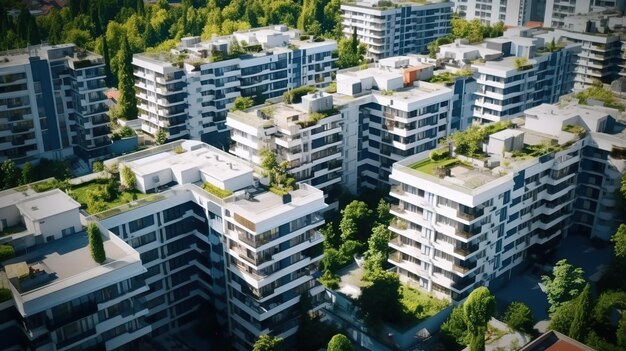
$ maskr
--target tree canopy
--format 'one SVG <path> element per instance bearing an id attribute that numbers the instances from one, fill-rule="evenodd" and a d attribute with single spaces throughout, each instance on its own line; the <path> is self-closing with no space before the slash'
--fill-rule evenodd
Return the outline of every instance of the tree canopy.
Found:
<path id="1" fill-rule="evenodd" d="M 266 334 L 260 336 L 257 340 L 253 346 L 253 351 L 283 351 L 283 339 L 278 337 L 272 336 Z"/>
<path id="2" fill-rule="evenodd" d="M 579 295 L 585 286 L 586 282 L 583 276 L 585 272 L 580 268 L 575 268 L 564 259 L 557 262 L 553 269 L 552 277 L 548 276 L 542 276 L 542 283 L 545 285 L 548 301 L 550 305 L 549 311 L 552 313 L 563 303 L 571 300 Z"/>
<path id="3" fill-rule="evenodd" d="M 351 342 L 345 335 L 341 334 L 335 334 L 329 342 L 327 347 L 327 351 L 350 351 L 354 350 L 354 348 Z"/>

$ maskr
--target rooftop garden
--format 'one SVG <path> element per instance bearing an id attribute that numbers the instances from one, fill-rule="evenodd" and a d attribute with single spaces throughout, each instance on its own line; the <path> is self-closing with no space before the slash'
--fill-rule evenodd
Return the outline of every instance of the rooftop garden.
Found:
<path id="1" fill-rule="evenodd" d="M 126 187 L 120 184 L 117 179 L 112 178 L 110 179 L 98 179 L 80 184 L 71 186 L 68 190 L 68 194 L 75 200 L 81 204 L 81 207 L 85 208 L 88 213 L 93 214 L 105 211 L 148 196 L 133 188 Z"/>
<path id="2" fill-rule="evenodd" d="M 604 107 L 614 108 L 620 111 L 624 111 L 626 109 L 626 105 L 617 101 L 613 92 L 608 89 L 604 87 L 599 83 L 575 95 L 578 100 L 579 104 L 587 105 L 589 99 L 596 100 L 602 102 Z"/>
<path id="3" fill-rule="evenodd" d="M 586 133 L 586 129 L 584 127 L 577 125 L 573 125 L 569 124 L 564 126 L 563 126 L 562 130 L 567 132 L 575 134 L 579 136 L 581 136 L 585 134 Z"/>
<path id="4" fill-rule="evenodd" d="M 473 158 L 480 158 L 485 156 L 482 150 L 482 143 L 492 134 L 503 130 L 509 127 L 511 121 L 502 121 L 482 126 L 474 125 L 462 132 L 457 132 L 452 134 L 449 139 L 455 146 L 455 152 L 461 155 Z"/>
<path id="5" fill-rule="evenodd" d="M 264 149 L 260 153 L 262 157 L 261 166 L 264 170 L 270 181 L 270 186 L 269 190 L 274 193 L 281 196 L 289 193 L 289 191 L 293 190 L 296 182 L 295 178 L 288 173 L 289 162 L 287 161 L 278 162 L 276 153 L 268 149 Z"/>
<path id="6" fill-rule="evenodd" d="M 302 86 L 286 91 L 283 95 L 283 101 L 288 104 L 301 103 L 302 99 L 302 96 L 306 95 L 309 93 L 316 92 L 317 88 L 310 86 Z"/>
<path id="7" fill-rule="evenodd" d="M 339 114 L 338 110 L 334 108 L 326 110 L 311 113 L 309 114 L 309 118 L 306 120 L 297 122 L 298 125 L 303 128 L 309 127 L 314 125 L 321 120 L 330 116 L 333 116 Z"/>
<path id="8" fill-rule="evenodd" d="M 533 67 L 532 63 L 529 63 L 527 58 L 523 57 L 516 57 L 514 60 L 514 62 L 515 66 L 518 71 L 522 71 L 530 69 Z"/>
<path id="9" fill-rule="evenodd" d="M 220 188 L 210 183 L 206 182 L 205 181 L 202 188 L 206 191 L 222 199 L 227 197 L 233 194 L 233 192 L 229 190 Z"/>
<path id="10" fill-rule="evenodd" d="M 460 77 L 469 77 L 473 75 L 473 71 L 469 69 L 462 69 L 455 72 L 450 72 L 446 71 L 432 76 L 428 81 L 432 83 L 437 83 L 454 84 L 455 78 Z"/>
<path id="11" fill-rule="evenodd" d="M 437 176 L 440 174 L 440 170 L 449 168 L 461 162 L 456 159 L 449 158 L 446 154 L 446 158 L 441 160 L 434 160 L 430 158 L 414 163 L 409 167 L 417 171 L 435 176 Z"/>
<path id="12" fill-rule="evenodd" d="M 396 324 L 401 328 L 408 328 L 427 318 L 431 317 L 447 307 L 450 303 L 445 300 L 439 299 L 425 292 L 414 289 L 405 285 L 401 285 L 402 297 L 400 301 L 402 307 L 402 314 Z"/>
<path id="13" fill-rule="evenodd" d="M 525 159 L 539 157 L 551 153 L 555 152 L 560 151 L 564 148 L 564 146 L 558 145 L 553 145 L 546 143 L 540 143 L 542 144 L 531 145 L 527 145 L 521 150 L 513 151 L 512 154 L 513 158 Z"/>

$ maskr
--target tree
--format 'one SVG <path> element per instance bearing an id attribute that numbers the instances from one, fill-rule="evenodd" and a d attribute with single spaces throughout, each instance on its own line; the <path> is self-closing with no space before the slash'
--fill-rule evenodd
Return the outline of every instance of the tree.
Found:
<path id="1" fill-rule="evenodd" d="M 28 162 L 26 162 L 22 168 L 21 177 L 21 184 L 28 184 L 34 181 L 35 178 L 33 166 Z"/>
<path id="2" fill-rule="evenodd" d="M 253 347 L 253 351 L 283 351 L 283 339 L 278 337 L 271 336 L 266 334 L 259 337 L 255 343 Z"/>
<path id="3" fill-rule="evenodd" d="M 527 333 L 531 333 L 534 323 L 534 318 L 531 310 L 525 303 L 515 301 L 510 304 L 505 313 L 504 319 L 509 327 L 514 330 L 523 332 Z"/>
<path id="4" fill-rule="evenodd" d="M 157 145 L 161 145 L 166 143 L 167 141 L 167 133 L 165 129 L 161 128 L 159 128 L 155 136 L 155 144 Z"/>
<path id="5" fill-rule="evenodd" d="M 356 28 L 355 28 L 351 38 L 343 38 L 339 40 L 338 47 L 338 56 L 337 67 L 340 69 L 357 66 L 364 62 L 364 56 L 367 50 L 366 46 L 361 44 L 357 36 Z"/>
<path id="6" fill-rule="evenodd" d="M 459 305 L 453 309 L 449 317 L 441 326 L 441 330 L 443 334 L 455 340 L 458 344 L 465 345 L 469 344 L 470 340 L 470 336 L 467 323 L 465 317 L 463 306 Z"/>
<path id="7" fill-rule="evenodd" d="M 94 161 L 92 165 L 92 171 L 95 173 L 100 172 L 104 170 L 104 166 L 102 162 L 100 161 Z"/>
<path id="8" fill-rule="evenodd" d="M 339 225 L 341 233 L 341 237 L 344 241 L 349 240 L 360 240 L 361 242 L 365 242 L 369 236 L 369 232 L 373 221 L 373 211 L 369 208 L 365 202 L 354 200 L 341 211 L 342 218 Z"/>
<path id="9" fill-rule="evenodd" d="M 366 274 L 368 278 L 373 274 L 377 274 L 377 271 L 382 270 L 384 265 L 387 260 L 389 252 L 389 248 L 388 244 L 391 239 L 392 234 L 391 233 L 384 224 L 380 224 L 372 229 L 372 234 L 368 240 L 368 249 L 365 253 L 365 266 Z"/>
<path id="10" fill-rule="evenodd" d="M 626 174 L 625 172 L 622 176 L 621 181 L 620 194 L 621 192 L 622 197 L 626 199 Z"/>
<path id="11" fill-rule="evenodd" d="M 626 259 L 626 224 L 621 224 L 618 228 L 615 234 L 612 236 L 611 241 L 614 245 L 614 254 L 617 259 L 621 260 Z"/>
<path id="12" fill-rule="evenodd" d="M 372 284 L 363 288 L 357 303 L 364 315 L 367 323 L 372 324 L 381 321 L 393 322 L 402 313 L 402 309 L 400 302 L 402 296 L 401 291 L 401 287 L 398 274 L 390 272 L 380 272 L 380 274 L 376 275 L 371 279 Z"/>
<path id="13" fill-rule="evenodd" d="M 563 260 L 558 261 L 553 269 L 553 278 L 546 276 L 542 276 L 542 282 L 545 287 L 548 301 L 550 304 L 549 312 L 552 313 L 562 304 L 577 297 L 585 286 L 586 282 L 583 276 L 585 272 L 580 268 L 575 268 L 567 262 L 564 258 Z"/>
<path id="14" fill-rule="evenodd" d="M 490 292 L 487 287 L 480 287 L 471 292 L 463 306 L 466 322 L 470 333 L 471 341 L 469 346 L 471 351 L 477 351 L 484 350 L 484 335 L 489 321 L 495 313 L 496 303 L 496 299 Z"/>
<path id="15" fill-rule="evenodd" d="M 0 261 L 7 260 L 5 259 L 13 258 L 15 255 L 15 251 L 13 247 L 13 246 L 6 244 L 0 244 Z"/>
<path id="16" fill-rule="evenodd" d="M 138 114 L 137 103 L 135 92 L 132 62 L 132 52 L 129 45 L 127 36 L 124 36 L 119 54 L 121 58 L 120 65 L 118 72 L 119 89 L 120 93 L 120 99 L 118 103 L 119 109 L 119 116 L 124 119 L 129 120 L 136 119 Z"/>
<path id="17" fill-rule="evenodd" d="M 242 111 L 250 108 L 254 106 L 254 102 L 251 97 L 246 97 L 238 96 L 234 101 L 233 107 L 229 110 L 232 111 L 236 111 L 240 110 Z"/>
<path id="18" fill-rule="evenodd" d="M 88 226 L 87 231 L 89 244 L 91 255 L 93 259 L 96 263 L 102 264 L 106 259 L 106 255 L 100 230 L 97 224 L 91 221 Z"/>
<path id="19" fill-rule="evenodd" d="M 19 170 L 16 166 L 13 160 L 7 159 L 0 166 L 0 173 L 2 173 L 0 179 L 4 179 L 3 180 L 2 188 L 12 188 L 18 185 L 20 178 Z"/>
<path id="20" fill-rule="evenodd" d="M 328 344 L 327 351 L 352 351 L 354 348 L 351 342 L 345 335 L 341 334 L 337 334 L 332 337 Z"/>
<path id="21" fill-rule="evenodd" d="M 134 189 L 136 185 L 136 177 L 134 173 L 131 168 L 127 167 L 123 167 L 121 171 L 122 182 L 124 186 L 128 187 L 126 188 Z"/>
<path id="22" fill-rule="evenodd" d="M 386 226 L 388 226 L 393 218 L 394 216 L 390 214 L 390 204 L 383 199 L 381 198 L 377 206 L 376 210 L 377 218 L 377 222 Z"/>
<path id="23" fill-rule="evenodd" d="M 557 307 L 554 310 L 550 315 L 550 329 L 558 331 L 564 334 L 568 334 L 570 329 L 575 306 L 573 301 L 568 301 L 561 304 Z"/>
<path id="24" fill-rule="evenodd" d="M 574 305 L 574 313 L 573 318 L 568 335 L 573 338 L 580 341 L 584 341 L 589 328 L 589 318 L 591 313 L 592 305 L 590 288 L 590 284 L 587 283 L 581 294 L 578 296 Z"/>
<path id="25" fill-rule="evenodd" d="M 622 350 L 626 349 L 626 313 L 622 313 L 622 315 L 619 322 L 616 334 L 617 338 L 617 344 Z"/>

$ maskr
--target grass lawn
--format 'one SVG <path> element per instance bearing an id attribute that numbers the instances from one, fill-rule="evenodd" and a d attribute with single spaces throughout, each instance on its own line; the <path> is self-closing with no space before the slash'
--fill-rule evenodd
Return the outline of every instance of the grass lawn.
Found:
<path id="1" fill-rule="evenodd" d="M 436 314 L 448 306 L 449 302 L 445 300 L 437 298 L 427 293 L 402 285 L 402 300 L 400 301 L 403 307 L 403 314 L 396 325 L 402 329 L 405 329 L 415 325 L 422 320 L 426 319 Z"/>
<path id="2" fill-rule="evenodd" d="M 448 167 L 459 162 L 457 159 L 451 158 L 453 159 L 446 159 L 437 161 L 433 161 L 429 159 L 424 160 L 413 164 L 409 167 L 418 171 L 432 175 L 435 175 L 434 169 L 441 167 Z"/>
<path id="3" fill-rule="evenodd" d="M 104 187 L 108 180 L 103 179 L 99 179 L 78 185 L 72 187 L 69 193 L 74 199 L 83 205 L 89 213 L 87 205 L 89 197 L 90 190 L 96 190 L 99 188 Z M 119 193 L 117 197 L 110 201 L 104 202 L 106 208 L 104 210 L 114 208 L 133 201 L 138 200 L 151 195 L 149 194 L 144 194 L 134 189 L 131 191 L 126 191 Z"/>

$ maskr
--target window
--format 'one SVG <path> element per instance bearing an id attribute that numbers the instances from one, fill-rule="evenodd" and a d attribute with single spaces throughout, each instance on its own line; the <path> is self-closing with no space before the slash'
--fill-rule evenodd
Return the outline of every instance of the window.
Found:
<path id="1" fill-rule="evenodd" d="M 150 215 L 136 220 L 129 223 L 129 229 L 131 233 L 142 229 L 154 224 L 154 215 Z"/>

